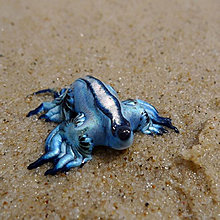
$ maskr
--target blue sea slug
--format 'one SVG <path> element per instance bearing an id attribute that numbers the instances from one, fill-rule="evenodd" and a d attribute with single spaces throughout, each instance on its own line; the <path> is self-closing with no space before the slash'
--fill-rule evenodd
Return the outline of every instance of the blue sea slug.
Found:
<path id="1" fill-rule="evenodd" d="M 167 131 L 163 126 L 168 127 L 178 133 L 178 129 L 172 125 L 170 118 L 165 118 L 158 115 L 158 111 L 153 106 L 146 102 L 138 99 L 129 99 L 124 101 L 120 101 L 116 91 L 109 85 L 92 76 L 85 76 L 87 77 L 77 79 L 69 88 L 65 88 L 58 92 L 51 89 L 41 90 L 33 94 L 48 93 L 52 93 L 55 99 L 51 102 L 44 102 L 34 110 L 28 113 L 27 117 L 44 112 L 39 118 L 58 123 L 58 125 L 47 137 L 45 145 L 45 154 L 33 163 L 28 166 L 28 169 L 33 169 L 38 167 L 47 162 L 53 162 L 54 167 L 46 171 L 44 175 L 54 175 L 59 171 L 64 172 L 74 167 L 82 166 L 87 162 L 92 159 L 92 153 L 94 146 L 102 145 L 119 150 L 125 149 L 131 146 L 133 142 L 134 132 L 141 131 L 142 133 L 151 135 L 154 134 L 161 135 Z"/>

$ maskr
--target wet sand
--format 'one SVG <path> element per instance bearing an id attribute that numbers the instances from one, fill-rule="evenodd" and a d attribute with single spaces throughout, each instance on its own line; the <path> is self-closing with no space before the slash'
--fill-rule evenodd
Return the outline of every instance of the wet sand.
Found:
<path id="1" fill-rule="evenodd" d="M 0 0 L 0 78 L 1 88 L 0 113 L 1 117 L 0 156 L 0 219 L 7 219 L 78 219 L 182 219 L 186 218 L 199 219 L 217 219 L 219 212 L 220 144 L 219 132 L 220 128 L 220 17 L 220 0 L 206 1 L 180 1 L 174 0 L 158 1 L 38 1 L 8 1 Z M 101 147 L 95 149 L 93 159 L 82 168 L 73 169 L 66 174 L 59 174 L 55 176 L 44 176 L 44 172 L 52 166 L 48 163 L 35 170 L 28 171 L 26 167 L 44 153 L 44 142 L 47 135 L 56 125 L 52 123 L 47 123 L 35 117 L 26 118 L 27 113 L 44 101 L 52 99 L 48 96 L 27 96 L 43 88 L 61 88 L 71 84 L 74 80 L 88 74 L 93 75 L 114 87 L 122 100 L 129 98 L 137 98 L 145 100 L 154 105 L 163 116 L 171 117 L 175 126 L 179 127 L 180 135 L 171 131 L 163 136 L 149 136 L 137 133 L 133 146 L 126 150 L 117 151 Z"/>

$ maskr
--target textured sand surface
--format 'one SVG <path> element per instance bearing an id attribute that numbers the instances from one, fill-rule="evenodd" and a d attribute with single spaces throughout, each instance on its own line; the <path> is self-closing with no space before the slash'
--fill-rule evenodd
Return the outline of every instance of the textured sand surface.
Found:
<path id="1" fill-rule="evenodd" d="M 1 90 L 0 111 L 1 128 L 0 145 L 0 219 L 45 219 L 163 219 L 181 219 L 185 218 L 200 219 L 218 219 L 220 193 L 219 189 L 220 167 L 220 85 L 220 0 L 205 1 L 179 0 L 131 1 L 86 1 L 0 0 L 0 85 Z M 137 134 L 133 146 L 121 152 L 99 147 L 94 150 L 93 160 L 80 169 L 73 169 L 66 174 L 59 174 L 55 176 L 44 176 L 44 172 L 52 166 L 47 164 L 35 170 L 30 171 L 25 168 L 44 152 L 44 142 L 47 135 L 56 125 L 36 118 L 25 118 L 26 114 L 45 100 L 51 100 L 49 96 L 27 96 L 35 91 L 45 88 L 61 88 L 72 83 L 76 78 L 91 74 L 112 85 L 119 93 L 120 99 L 135 98 L 146 100 L 155 106 L 163 116 L 171 117 L 175 126 L 179 127 L 180 135 L 173 132 L 155 137 Z"/>

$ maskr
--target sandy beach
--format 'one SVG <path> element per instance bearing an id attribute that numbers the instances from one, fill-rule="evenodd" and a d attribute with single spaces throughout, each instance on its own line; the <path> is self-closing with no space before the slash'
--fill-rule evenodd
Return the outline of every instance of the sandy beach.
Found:
<path id="1" fill-rule="evenodd" d="M 0 82 L 1 86 L 0 109 L 0 219 L 158 219 L 219 219 L 220 188 L 219 184 L 220 174 L 220 54 L 220 1 L 190 0 L 181 1 L 175 0 L 99 1 L 76 1 L 66 0 L 60 1 L 26 0 L 0 0 Z M 51 88 L 60 89 L 69 85 L 77 79 L 88 74 L 92 75 L 113 86 L 118 93 L 121 100 L 136 98 L 147 101 L 156 107 L 162 116 L 172 118 L 172 122 L 180 131 L 179 135 L 170 130 L 162 136 L 151 136 L 137 133 L 133 144 L 128 150 L 118 151 L 103 147 L 94 148 L 93 159 L 81 168 L 71 169 L 67 174 L 61 173 L 54 176 L 44 176 L 44 172 L 53 165 L 48 163 L 34 170 L 29 171 L 26 167 L 44 153 L 44 144 L 47 136 L 56 124 L 39 120 L 37 116 L 27 118 L 26 114 L 44 101 L 53 100 L 49 95 L 31 96 L 32 93 L 41 89 Z"/>

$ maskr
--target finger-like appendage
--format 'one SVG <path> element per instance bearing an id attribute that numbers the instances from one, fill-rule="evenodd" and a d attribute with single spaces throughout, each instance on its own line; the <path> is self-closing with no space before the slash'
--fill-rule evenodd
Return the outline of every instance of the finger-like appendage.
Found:
<path id="1" fill-rule="evenodd" d="M 136 100 L 139 105 L 141 105 L 142 109 L 143 107 L 144 109 L 148 114 L 151 118 L 156 117 L 158 116 L 158 112 L 156 108 L 147 102 L 146 102 L 142 100 L 136 99 L 138 100 Z"/>
<path id="2" fill-rule="evenodd" d="M 49 118 L 56 114 L 60 113 L 61 106 L 60 108 L 59 104 L 58 106 L 55 106 L 55 107 L 51 109 L 45 114 L 46 118 Z"/>
<path id="3" fill-rule="evenodd" d="M 40 116 L 39 119 L 46 119 L 44 120 L 48 122 L 49 121 L 59 123 L 62 121 L 62 115 L 61 106 L 59 105 L 57 106 L 56 106 L 48 111 L 47 113 Z"/>
<path id="4" fill-rule="evenodd" d="M 171 120 L 170 118 L 166 118 L 159 116 L 158 112 L 155 107 L 144 101 L 138 99 L 137 101 L 136 99 L 137 104 L 146 111 L 153 123 L 154 124 L 162 125 L 174 130 L 177 133 L 179 133 L 179 131 L 176 127 L 172 125 Z M 156 130 L 155 134 L 157 132 Z"/>
<path id="5" fill-rule="evenodd" d="M 141 131 L 143 132 L 141 133 L 153 135 L 154 134 L 159 135 L 163 135 L 163 134 L 168 132 L 167 130 L 160 125 L 156 124 L 152 124 L 154 123 L 150 124 L 150 126 L 146 127 L 148 126 L 144 127 Z"/>
<path id="6" fill-rule="evenodd" d="M 62 138 L 59 132 L 57 132 L 51 139 L 51 140 L 47 142 L 46 140 L 47 147 L 46 145 L 45 148 L 48 152 L 53 152 L 55 149 L 55 152 L 58 148 L 60 154 L 61 147 L 63 142 L 62 143 Z"/>
<path id="7" fill-rule="evenodd" d="M 63 167 L 62 172 L 66 172 L 70 170 L 71 168 L 78 167 L 82 164 L 83 158 L 81 157 L 77 157 L 77 158 L 73 160 L 68 163 Z"/>
<path id="8" fill-rule="evenodd" d="M 67 149 L 67 147 L 66 142 L 62 142 L 60 151 L 59 155 L 55 158 L 54 158 L 52 162 L 53 162 L 54 165 L 56 165 L 60 159 L 61 158 L 65 155 L 68 154 Z M 72 158 L 74 158 L 74 155 L 72 155 Z"/>
<path id="9" fill-rule="evenodd" d="M 63 121 L 63 119 L 61 115 L 60 114 L 56 114 L 50 117 L 50 118 L 44 115 L 45 116 L 43 116 L 39 118 L 44 118 L 46 122 L 52 122 L 59 123 Z"/>
<path id="10" fill-rule="evenodd" d="M 56 91 L 52 89 L 43 89 L 45 90 L 40 90 L 36 92 L 33 93 L 33 95 L 42 94 L 47 93 L 51 93 L 54 97 L 55 98 L 59 96 L 59 93 Z"/>
<path id="11" fill-rule="evenodd" d="M 51 141 L 54 136 L 60 131 L 60 128 L 61 124 L 59 125 L 51 131 L 49 135 L 47 136 L 45 144 L 45 151 L 47 152 L 51 150 Z"/>
<path id="12" fill-rule="evenodd" d="M 72 155 L 68 154 L 65 155 L 61 158 L 59 160 L 54 167 L 55 168 L 50 169 L 45 172 L 45 175 L 54 175 L 61 170 L 62 170 L 63 167 L 71 161 L 73 160 L 73 159 Z"/>
<path id="13" fill-rule="evenodd" d="M 59 151 L 57 148 L 56 150 L 49 152 L 48 152 L 41 157 L 37 160 L 29 165 L 28 168 L 30 170 L 38 167 L 48 162 L 55 157 L 58 156 L 59 152 Z"/>
<path id="14" fill-rule="evenodd" d="M 51 109 L 55 107 L 56 105 L 55 103 L 49 102 L 43 102 L 42 104 L 35 109 L 31 111 L 27 114 L 27 117 L 29 117 L 33 115 L 35 115 L 41 112 L 50 110 Z"/>
<path id="15" fill-rule="evenodd" d="M 160 117 L 159 115 L 151 120 L 153 121 L 153 122 L 167 127 L 174 130 L 176 133 L 179 133 L 179 130 L 174 126 L 173 126 L 171 121 L 173 121 L 169 118 Z"/>
<path id="16" fill-rule="evenodd" d="M 142 129 L 141 131 L 143 134 L 152 135 L 154 134 L 149 130 L 147 129 Z"/>
<path id="17" fill-rule="evenodd" d="M 150 128 L 149 126 L 149 131 L 150 131 L 155 134 L 158 135 L 162 135 L 163 134 L 162 130 L 153 126 L 151 126 Z"/>
<path id="18" fill-rule="evenodd" d="M 62 142 L 62 139 L 60 135 L 58 134 L 56 134 L 52 139 L 50 149 L 50 151 L 49 151 L 42 156 L 36 161 L 28 166 L 28 169 L 32 169 L 36 168 L 53 159 L 59 155 Z"/>
<path id="19" fill-rule="evenodd" d="M 158 135 L 161 135 L 168 132 L 168 130 L 167 130 L 160 125 L 156 124 L 151 124 L 153 125 L 149 127 L 149 130 Z"/>
<path id="20" fill-rule="evenodd" d="M 154 127 L 160 131 L 160 133 L 166 133 L 169 131 L 166 129 L 162 126 L 157 124 L 153 124 Z"/>

